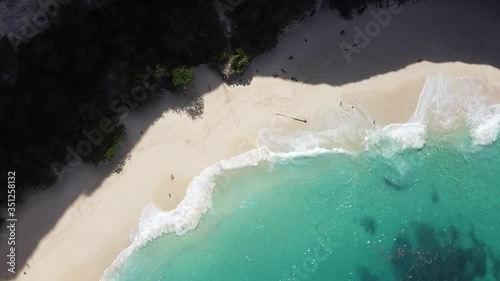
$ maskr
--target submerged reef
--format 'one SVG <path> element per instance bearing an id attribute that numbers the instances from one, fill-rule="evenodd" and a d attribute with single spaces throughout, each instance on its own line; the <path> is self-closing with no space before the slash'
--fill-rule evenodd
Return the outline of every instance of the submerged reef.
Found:
<path id="1" fill-rule="evenodd" d="M 500 258 L 494 254 L 492 249 L 477 237 L 472 229 L 467 235 L 460 234 L 456 228 L 452 226 L 437 233 L 436 229 L 425 223 L 414 223 L 414 238 L 404 234 L 395 238 L 390 255 L 385 259 L 391 261 L 395 276 L 397 276 L 397 280 L 416 280 L 421 281 L 428 280 L 443 281 L 448 280 L 467 281 L 471 281 L 489 276 L 494 276 L 495 280 L 499 280 Z M 493 266 L 492 272 L 487 272 L 487 264 L 491 262 Z M 411 238 L 416 241 L 416 246 L 412 245 Z"/>

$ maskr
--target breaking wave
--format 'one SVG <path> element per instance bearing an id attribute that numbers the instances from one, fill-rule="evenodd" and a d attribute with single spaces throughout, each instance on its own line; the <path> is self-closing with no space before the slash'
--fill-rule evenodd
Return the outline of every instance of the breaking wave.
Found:
<path id="1" fill-rule="evenodd" d="M 250 166 L 255 166 L 263 161 L 272 162 L 281 159 L 302 156 L 313 156 L 324 153 L 354 153 L 361 150 L 374 150 L 389 158 L 396 153 L 408 149 L 421 149 L 425 144 L 428 131 L 444 134 L 452 133 L 467 128 L 474 145 L 487 145 L 497 141 L 500 129 L 500 105 L 494 104 L 492 99 L 481 87 L 468 77 L 454 77 L 444 72 L 427 78 L 413 116 L 405 124 L 391 124 L 384 127 L 374 126 L 369 115 L 358 106 L 346 107 L 324 105 L 316 112 L 318 120 L 322 120 L 322 124 L 307 131 L 287 132 L 265 129 L 260 132 L 257 138 L 258 148 L 232 158 L 218 162 L 207 168 L 189 184 L 185 197 L 175 210 L 164 212 L 152 204 L 145 207 L 142 213 L 139 226 L 131 238 L 132 244 L 121 252 L 115 261 L 105 272 L 101 280 L 116 280 L 118 269 L 129 255 L 142 246 L 165 233 L 172 233 L 182 235 L 196 228 L 201 218 L 210 208 L 212 201 L 212 194 L 215 187 L 228 184 L 229 175 L 226 171 L 235 170 Z"/>

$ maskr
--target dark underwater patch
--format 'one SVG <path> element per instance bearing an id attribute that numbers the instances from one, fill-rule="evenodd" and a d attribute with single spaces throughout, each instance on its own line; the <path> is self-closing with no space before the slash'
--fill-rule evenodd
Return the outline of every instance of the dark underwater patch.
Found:
<path id="1" fill-rule="evenodd" d="M 368 234 L 373 235 L 375 234 L 376 230 L 376 222 L 374 218 L 368 216 L 360 220 L 360 225 Z"/>
<path id="2" fill-rule="evenodd" d="M 438 203 L 440 199 L 438 194 L 435 190 L 433 193 L 432 191 L 431 198 L 432 203 Z"/>
<path id="3" fill-rule="evenodd" d="M 394 182 L 393 180 L 386 177 L 384 177 L 384 182 L 386 185 L 387 186 L 392 189 L 397 191 L 401 191 L 403 188 L 402 186 Z"/>
<path id="4" fill-rule="evenodd" d="M 360 278 L 359 280 L 362 281 L 379 281 L 379 278 L 375 275 L 374 275 L 369 271 L 367 267 L 362 266 L 358 266 L 358 267 L 357 271 Z"/>
<path id="5" fill-rule="evenodd" d="M 496 279 L 494 280 L 500 281 L 500 257 L 494 255 L 494 254 L 491 248 L 489 248 L 489 255 L 492 261 L 492 263 L 493 277 Z"/>
<path id="6" fill-rule="evenodd" d="M 414 232 L 417 243 L 417 247 L 413 249 L 408 236 L 404 235 L 397 236 L 394 242 L 391 253 L 386 259 L 391 261 L 398 280 L 425 281 L 434 280 L 438 281 L 451 280 L 455 280 L 472 281 L 479 278 L 484 278 L 487 274 L 488 256 L 493 264 L 492 274 L 497 280 L 500 273 L 500 259 L 494 255 L 488 246 L 484 242 L 477 238 L 473 230 L 467 235 L 463 235 L 458 232 L 455 227 L 451 226 L 439 233 L 435 229 L 428 225 L 423 223 L 416 223 L 414 226 Z M 463 244 L 468 245 L 473 245 L 466 247 Z"/>

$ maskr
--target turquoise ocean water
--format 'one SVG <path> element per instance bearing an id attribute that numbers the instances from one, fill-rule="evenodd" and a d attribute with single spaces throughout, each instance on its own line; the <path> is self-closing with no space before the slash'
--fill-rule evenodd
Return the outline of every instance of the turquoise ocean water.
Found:
<path id="1" fill-rule="evenodd" d="M 318 153 L 313 156 L 278 157 L 275 161 L 261 161 L 258 165 L 222 172 L 223 181 L 216 179 L 211 204 L 194 231 L 188 231 L 183 235 L 165 234 L 134 250 L 107 276 L 108 280 L 126 281 L 151 280 L 183 281 L 190 280 L 254 280 L 258 281 L 303 280 L 358 280 L 362 281 L 425 280 L 500 280 L 500 141 L 478 146 L 471 137 L 474 131 L 461 129 L 450 133 L 427 131 L 424 146 L 400 149 L 389 154 L 380 147 L 395 146 L 392 142 L 379 143 L 378 147 L 355 153 L 330 152 Z"/>

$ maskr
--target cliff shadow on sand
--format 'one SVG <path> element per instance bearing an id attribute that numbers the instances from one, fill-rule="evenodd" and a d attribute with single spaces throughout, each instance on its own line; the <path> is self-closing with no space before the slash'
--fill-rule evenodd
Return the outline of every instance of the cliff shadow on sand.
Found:
<path id="1" fill-rule="evenodd" d="M 227 83 L 227 87 L 251 87 L 252 79 L 256 77 L 291 80 L 307 84 L 325 84 L 336 86 L 357 82 L 426 61 L 435 62 L 462 62 L 470 64 L 486 64 L 500 69 L 500 34 L 500 22 L 494 13 L 500 6 L 498 2 L 491 0 L 453 2 L 444 0 L 428 0 L 415 3 L 409 2 L 398 8 L 369 8 L 349 21 L 341 19 L 324 5 L 313 15 L 281 37 L 277 47 L 255 58 L 243 75 Z M 60 235 L 61 239 L 75 228 L 69 229 L 67 233 L 49 234 L 70 206 L 80 197 L 92 195 L 105 179 L 117 171 L 130 152 L 141 139 L 143 133 L 168 111 L 183 111 L 194 118 L 203 118 L 203 96 L 225 83 L 215 68 L 204 81 L 211 81 L 208 85 L 198 84 L 185 97 L 168 94 L 156 97 L 146 106 L 120 121 L 127 126 L 127 140 L 112 161 L 95 168 L 84 164 L 73 167 L 62 182 L 47 190 L 42 191 L 26 201 L 27 208 L 19 207 L 17 215 L 21 218 L 17 225 L 17 241 L 16 264 L 18 269 L 31 262 L 29 258 L 42 239 L 49 235 Z M 2 226 L 2 254 L 5 249 L 6 229 Z M 0 277 L 9 279 L 14 276 L 2 270 Z M 16 276 L 23 273 L 17 269 Z M 80 181 L 86 178 L 92 181 Z M 22 172 L 17 175 L 22 178 Z M 79 217 L 82 221 L 87 218 Z"/>

